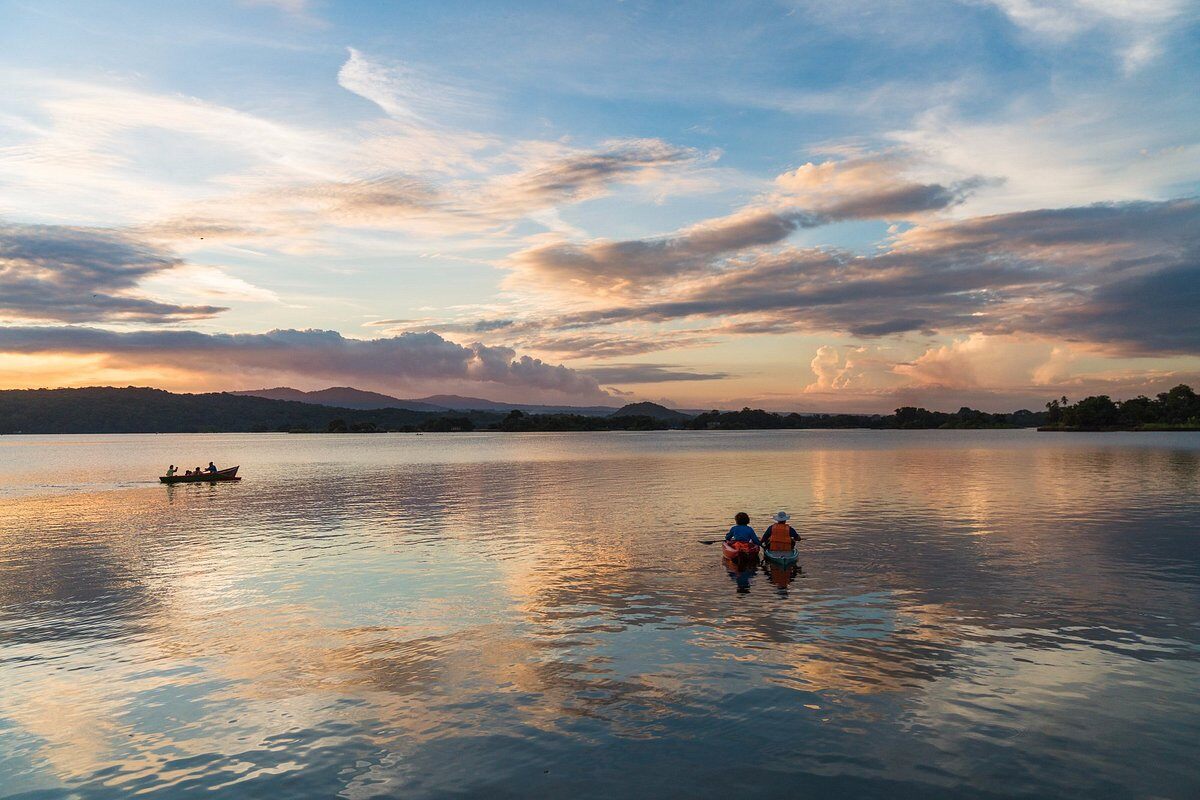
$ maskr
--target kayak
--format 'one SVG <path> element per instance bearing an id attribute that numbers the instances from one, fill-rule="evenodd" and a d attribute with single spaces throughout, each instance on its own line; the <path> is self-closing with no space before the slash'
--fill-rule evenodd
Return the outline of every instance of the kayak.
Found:
<path id="1" fill-rule="evenodd" d="M 173 476 L 160 476 L 159 480 L 166 484 L 229 481 L 236 481 L 241 480 L 236 474 L 240 466 L 220 470 L 213 473 L 203 472 L 191 475 L 177 474 Z"/>
<path id="2" fill-rule="evenodd" d="M 789 565 L 796 563 L 798 559 L 798 551 L 794 549 L 787 551 L 773 551 L 764 549 L 763 554 L 765 559 L 778 564 Z"/>
<path id="3" fill-rule="evenodd" d="M 759 546 L 746 542 L 722 542 L 722 553 L 723 557 L 731 560 L 748 559 L 752 558 L 757 559 L 759 551 Z"/>

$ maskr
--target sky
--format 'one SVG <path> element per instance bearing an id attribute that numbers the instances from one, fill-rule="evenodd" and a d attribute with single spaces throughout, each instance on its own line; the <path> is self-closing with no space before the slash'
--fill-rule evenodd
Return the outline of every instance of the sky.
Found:
<path id="1" fill-rule="evenodd" d="M 389 3 L 276 0 L 188 3 L 0 1 L 0 388 L 135 385 L 189 391 L 348 385 L 409 398 L 448 392 L 506 401 L 617 405 L 646 399 L 678 407 L 877 412 L 914 404 L 942 410 L 1040 408 L 1050 397 L 1152 394 L 1200 377 L 1200 3 L 1181 0 L 972 0 L 795 2 Z"/>

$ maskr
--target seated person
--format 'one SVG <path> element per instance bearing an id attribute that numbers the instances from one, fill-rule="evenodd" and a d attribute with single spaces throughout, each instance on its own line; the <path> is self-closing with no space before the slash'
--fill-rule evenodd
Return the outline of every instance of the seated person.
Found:
<path id="1" fill-rule="evenodd" d="M 178 471 L 176 467 L 172 463 L 169 467 L 166 473 L 166 477 L 174 477 Z"/>
<path id="2" fill-rule="evenodd" d="M 750 517 L 744 512 L 738 512 L 735 517 L 735 525 L 730 529 L 725 538 L 726 542 L 740 543 L 744 543 L 757 547 L 761 544 L 754 530 L 749 525 Z"/>
<path id="3" fill-rule="evenodd" d="M 215 473 L 219 470 L 215 466 L 214 462 L 211 461 L 206 469 L 207 472 L 211 473 Z"/>
<path id="4" fill-rule="evenodd" d="M 763 538 L 765 548 L 773 552 L 789 552 L 795 549 L 795 543 L 801 539 L 795 530 L 787 523 L 789 516 L 785 511 L 779 511 L 774 517 L 774 523 L 768 527 Z"/>

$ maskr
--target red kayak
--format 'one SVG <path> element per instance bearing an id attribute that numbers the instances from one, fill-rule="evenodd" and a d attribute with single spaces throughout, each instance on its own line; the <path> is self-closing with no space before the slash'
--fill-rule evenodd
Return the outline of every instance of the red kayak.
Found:
<path id="1" fill-rule="evenodd" d="M 742 560 L 757 559 L 759 552 L 759 547 L 751 543 L 738 541 L 730 542 L 727 541 L 722 543 L 722 551 L 723 557 L 732 560 Z"/>

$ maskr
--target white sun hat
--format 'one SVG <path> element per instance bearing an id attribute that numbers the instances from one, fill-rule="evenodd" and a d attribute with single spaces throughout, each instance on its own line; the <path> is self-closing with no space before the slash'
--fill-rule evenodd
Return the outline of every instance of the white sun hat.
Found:
<path id="1" fill-rule="evenodd" d="M 774 521 L 779 522 L 785 522 L 789 520 L 789 516 L 786 512 L 781 510 L 776 513 L 774 517 Z"/>

